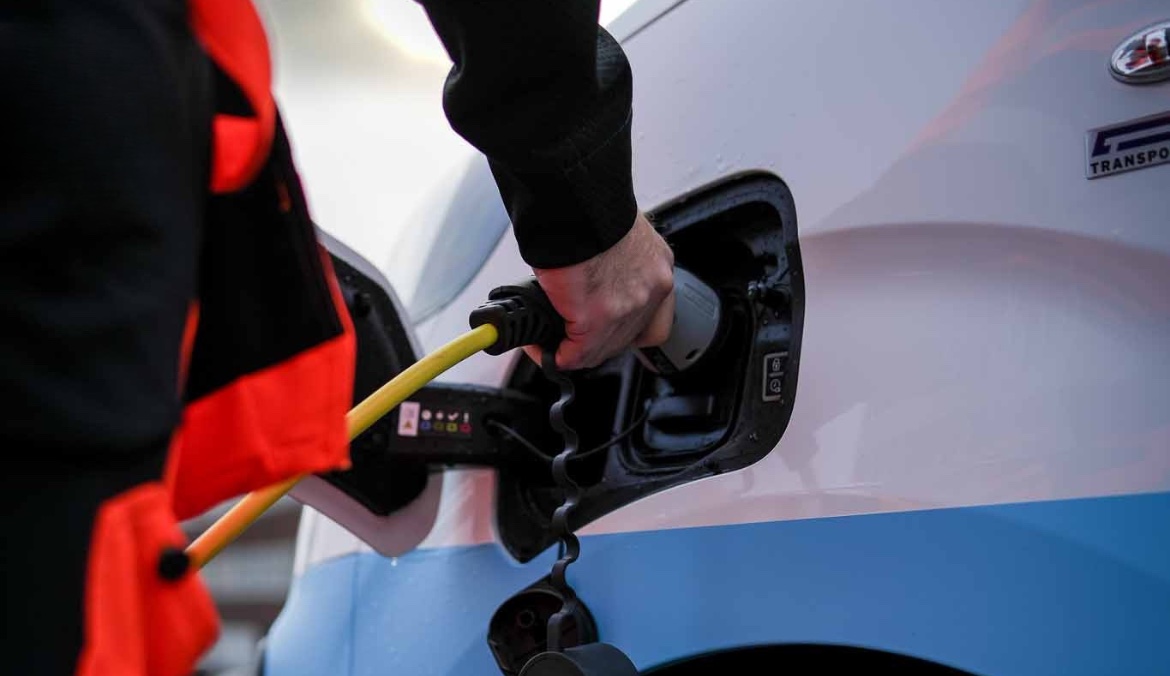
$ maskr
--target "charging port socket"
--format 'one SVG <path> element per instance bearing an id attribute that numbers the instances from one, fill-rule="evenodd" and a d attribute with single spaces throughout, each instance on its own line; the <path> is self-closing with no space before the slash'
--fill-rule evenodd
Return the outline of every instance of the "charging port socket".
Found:
<path id="1" fill-rule="evenodd" d="M 565 413 L 581 439 L 582 456 L 570 461 L 570 474 L 585 490 L 570 519 L 575 529 L 651 493 L 757 462 L 775 447 L 788 423 L 794 401 L 804 304 L 804 288 L 792 197 L 783 183 L 771 175 L 744 175 L 686 196 L 655 211 L 651 218 L 674 249 L 676 262 L 718 293 L 723 311 L 718 336 L 702 357 L 679 375 L 660 375 L 631 354 L 618 357 L 597 368 L 571 374 L 578 392 Z M 497 500 L 499 532 L 504 545 L 518 560 L 527 561 L 551 544 L 548 527 L 553 510 L 564 500 L 556 487 L 502 465 Z M 557 399 L 557 390 L 529 360 L 520 360 L 508 388 L 530 394 L 547 406 Z"/>

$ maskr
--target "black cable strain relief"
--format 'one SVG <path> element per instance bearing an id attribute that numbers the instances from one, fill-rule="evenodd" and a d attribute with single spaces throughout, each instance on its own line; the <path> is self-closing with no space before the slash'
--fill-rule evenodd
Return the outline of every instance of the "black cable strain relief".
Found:
<path id="1" fill-rule="evenodd" d="M 189 557 L 184 550 L 176 547 L 167 547 L 160 552 L 157 564 L 159 576 L 165 580 L 172 582 L 178 581 L 184 577 L 190 568 L 191 562 Z"/>
<path id="2" fill-rule="evenodd" d="M 496 343 L 483 351 L 495 356 L 523 346 L 535 345 L 554 350 L 564 338 L 564 322 L 534 278 L 522 282 L 493 289 L 489 294 L 487 302 L 472 311 L 468 320 L 473 329 L 485 324 L 493 324 L 499 333 Z"/>

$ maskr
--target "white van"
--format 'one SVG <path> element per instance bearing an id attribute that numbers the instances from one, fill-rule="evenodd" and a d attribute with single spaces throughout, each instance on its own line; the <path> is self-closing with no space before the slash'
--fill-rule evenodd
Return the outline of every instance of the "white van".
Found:
<path id="1" fill-rule="evenodd" d="M 635 184 L 639 200 L 674 247 L 678 263 L 718 290 L 724 309 L 723 339 L 696 367 L 674 379 L 656 375 L 630 354 L 573 377 L 575 395 L 569 416 L 583 454 L 569 465 L 582 494 L 570 517 L 582 544 L 567 577 L 580 603 L 563 641 L 615 646 L 642 672 L 673 676 L 769 671 L 1010 675 L 1170 674 L 1170 158 L 1170 5 L 1163 0 L 805 0 L 640 0 L 612 26 L 634 67 Z M 354 469 L 304 481 L 294 492 L 303 509 L 291 596 L 264 643 L 264 674 L 514 675 L 545 645 L 545 625 L 565 594 L 547 578 L 561 551 L 549 518 L 565 497 L 549 473 L 549 459 L 564 447 L 547 418 L 558 386 L 524 355 L 477 356 L 448 372 L 353 443 Z M 494 288 L 527 275 L 486 165 L 473 161 L 432 222 L 418 225 L 383 274 L 337 241 L 329 241 L 360 333 L 359 397 L 468 327 L 468 316 Z"/>

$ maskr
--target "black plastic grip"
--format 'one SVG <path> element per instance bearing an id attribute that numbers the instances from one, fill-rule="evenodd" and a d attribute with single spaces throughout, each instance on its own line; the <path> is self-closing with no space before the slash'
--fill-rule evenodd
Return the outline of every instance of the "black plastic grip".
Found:
<path id="1" fill-rule="evenodd" d="M 529 345 L 537 345 L 543 348 L 555 349 L 563 339 L 565 334 L 564 320 L 557 312 L 534 277 L 518 283 L 495 288 L 489 293 L 488 301 L 470 313 L 469 322 L 472 329 L 485 324 L 493 324 L 499 333 L 498 341 L 484 351 L 491 355 L 500 355 L 513 349 Z"/>

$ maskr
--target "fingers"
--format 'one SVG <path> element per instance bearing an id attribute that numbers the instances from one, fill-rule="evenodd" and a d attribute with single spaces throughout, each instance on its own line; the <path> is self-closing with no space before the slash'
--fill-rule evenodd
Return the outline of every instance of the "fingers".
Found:
<path id="1" fill-rule="evenodd" d="M 614 355 L 607 353 L 607 348 L 614 342 L 615 324 L 603 324 L 601 328 L 587 333 L 577 335 L 567 332 L 567 336 L 558 348 L 557 357 L 558 367 L 564 370 L 572 370 L 595 367 Z"/>
<path id="2" fill-rule="evenodd" d="M 602 363 L 605 359 L 599 359 L 589 353 L 589 345 L 578 340 L 572 339 L 564 339 L 558 347 L 556 358 L 557 367 L 561 370 L 574 370 L 593 367 Z M 542 366 L 543 351 L 540 347 L 533 345 L 521 347 L 526 354 L 537 366 Z"/>
<path id="3" fill-rule="evenodd" d="M 570 332 L 558 347 L 556 354 L 557 367 L 562 370 L 574 370 L 594 367 L 599 365 L 611 356 L 603 353 L 603 349 L 612 339 L 608 332 L 595 331 L 590 333 L 574 335 Z M 521 347 L 526 355 L 538 365 L 542 365 L 543 349 L 535 344 Z"/>
<path id="4" fill-rule="evenodd" d="M 557 359 L 558 367 L 567 370 L 595 367 L 631 347 L 643 347 L 662 344 L 669 338 L 674 322 L 674 293 L 672 289 L 658 304 L 642 304 L 632 313 L 601 323 L 602 328 L 579 336 L 569 335 L 558 348 Z"/>
<path id="5" fill-rule="evenodd" d="M 566 337 L 557 349 L 556 360 L 559 369 L 570 370 L 595 367 L 627 349 L 661 344 L 669 338 L 673 323 L 675 300 L 673 293 L 673 251 L 640 213 L 631 231 L 608 250 L 582 263 L 555 269 L 533 269 L 555 309 L 566 320 Z M 540 351 L 536 348 L 526 348 L 527 355 L 539 363 Z"/>

